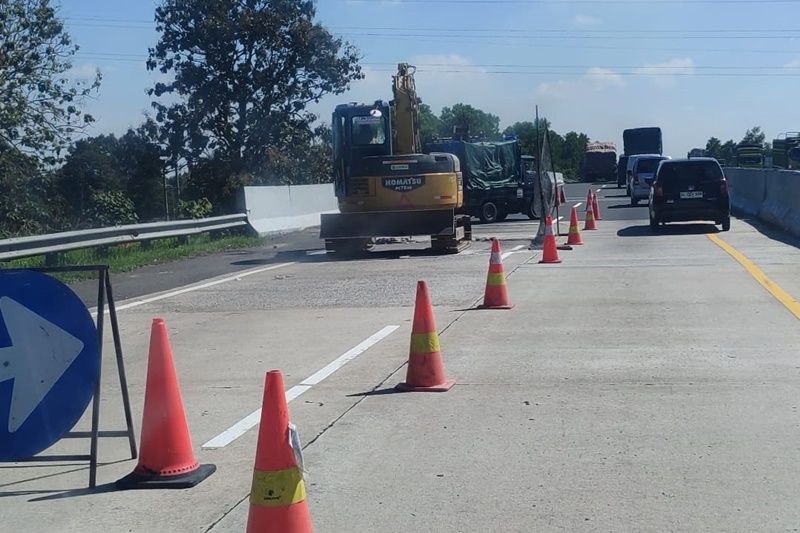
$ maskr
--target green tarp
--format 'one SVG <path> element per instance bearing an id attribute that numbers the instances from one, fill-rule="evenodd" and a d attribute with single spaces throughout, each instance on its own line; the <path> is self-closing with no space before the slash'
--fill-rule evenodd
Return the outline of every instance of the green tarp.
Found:
<path id="1" fill-rule="evenodd" d="M 516 187 L 521 178 L 519 145 L 516 141 L 500 142 L 484 142 L 472 143 L 460 141 L 446 141 L 448 142 L 433 143 L 426 148 L 428 152 L 441 152 L 452 153 L 459 158 L 464 179 L 465 187 L 471 190 L 487 190 L 508 187 Z"/>

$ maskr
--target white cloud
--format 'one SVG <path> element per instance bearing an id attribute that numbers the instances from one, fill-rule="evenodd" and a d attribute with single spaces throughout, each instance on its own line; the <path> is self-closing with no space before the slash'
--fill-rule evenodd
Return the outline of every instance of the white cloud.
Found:
<path id="1" fill-rule="evenodd" d="M 695 70 L 695 62 L 690 58 L 673 58 L 666 62 L 653 64 L 646 64 L 642 67 L 635 70 L 637 74 L 645 76 L 651 79 L 655 85 L 664 88 L 670 88 L 676 86 L 676 76 L 685 76 L 694 74 Z"/>
<path id="2" fill-rule="evenodd" d="M 625 86 L 625 82 L 622 76 L 610 69 L 598 67 L 588 69 L 584 77 L 593 84 L 595 88 L 614 87 L 620 88 Z"/>
<path id="3" fill-rule="evenodd" d="M 67 77 L 74 80 L 89 80 L 94 79 L 99 69 L 96 65 L 90 64 L 85 64 L 71 67 L 66 73 Z"/>
<path id="4" fill-rule="evenodd" d="M 597 17 L 586 15 L 581 14 L 577 14 L 572 20 L 572 25 L 576 27 L 587 27 L 596 26 L 602 23 L 601 19 Z"/>

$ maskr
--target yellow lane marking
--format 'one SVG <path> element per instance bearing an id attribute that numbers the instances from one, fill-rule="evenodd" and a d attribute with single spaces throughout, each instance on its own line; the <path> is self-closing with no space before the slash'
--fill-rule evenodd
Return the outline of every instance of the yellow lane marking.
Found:
<path id="1" fill-rule="evenodd" d="M 713 234 L 707 234 L 708 238 L 739 262 L 752 276 L 761 285 L 790 311 L 796 318 L 800 319 L 800 303 L 773 281 L 760 269 L 756 265 L 740 252 L 717 236 Z"/>

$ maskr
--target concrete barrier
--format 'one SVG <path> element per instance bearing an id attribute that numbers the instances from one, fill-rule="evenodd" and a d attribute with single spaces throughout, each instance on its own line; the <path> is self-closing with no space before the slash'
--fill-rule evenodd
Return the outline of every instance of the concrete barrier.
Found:
<path id="1" fill-rule="evenodd" d="M 725 168 L 725 173 L 728 180 L 731 193 L 731 202 L 736 211 L 755 216 L 800 236 L 800 172 L 772 169 Z"/>
<path id="2" fill-rule="evenodd" d="M 725 168 L 725 174 L 729 184 L 732 206 L 736 212 L 742 213 L 753 216 L 758 216 L 766 196 L 766 180 L 762 170 L 759 174 L 754 174 L 754 169 L 736 168 Z"/>
<path id="3" fill-rule="evenodd" d="M 297 231 L 320 224 L 320 214 L 338 212 L 338 206 L 334 191 L 333 184 L 319 184 L 315 185 L 283 186 L 246 186 L 240 191 L 239 200 L 241 210 L 247 213 L 249 225 L 261 236 Z"/>

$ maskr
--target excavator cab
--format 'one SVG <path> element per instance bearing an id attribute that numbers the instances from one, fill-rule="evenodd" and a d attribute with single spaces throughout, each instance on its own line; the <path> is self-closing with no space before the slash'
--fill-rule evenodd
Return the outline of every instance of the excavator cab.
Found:
<path id="1" fill-rule="evenodd" d="M 337 106 L 332 117 L 335 184 L 338 198 L 352 194 L 351 178 L 365 175 L 366 171 L 365 158 L 392 155 L 392 135 L 391 110 L 388 103 L 379 101 L 371 106 L 352 103 Z"/>

